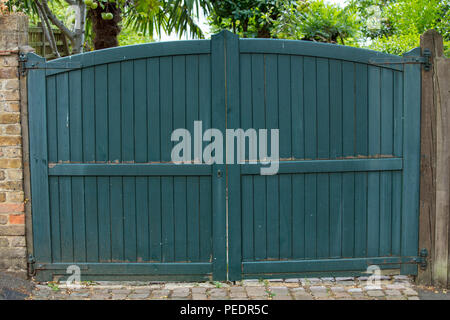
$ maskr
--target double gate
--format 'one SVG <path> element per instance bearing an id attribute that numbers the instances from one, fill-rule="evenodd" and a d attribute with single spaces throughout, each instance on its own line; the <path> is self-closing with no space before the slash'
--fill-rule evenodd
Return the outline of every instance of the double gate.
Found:
<path id="1" fill-rule="evenodd" d="M 38 279 L 47 280 L 66 274 L 68 266 L 78 265 L 83 279 L 236 280 L 247 278 L 269 278 L 361 274 L 372 264 L 385 269 L 399 269 L 404 275 L 417 273 L 420 124 L 420 65 L 402 63 L 408 59 L 361 49 L 299 41 L 242 39 L 228 32 L 223 32 L 207 40 L 167 42 L 109 49 L 48 61 L 33 54 L 28 55 L 28 91 L 33 228 L 35 271 Z M 194 121 L 202 121 L 203 130 L 215 128 L 224 133 L 226 129 L 280 129 L 280 161 L 278 174 L 269 176 L 260 175 L 261 164 L 171 163 L 172 131 L 183 127 L 194 133 Z M 417 48 L 408 55 L 419 55 Z"/>

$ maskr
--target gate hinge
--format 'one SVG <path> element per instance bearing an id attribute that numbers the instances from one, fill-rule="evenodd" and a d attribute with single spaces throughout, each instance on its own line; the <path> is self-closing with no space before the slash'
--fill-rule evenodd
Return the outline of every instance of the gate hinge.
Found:
<path id="1" fill-rule="evenodd" d="M 427 71 L 431 70 L 432 63 L 431 62 L 431 52 L 428 48 L 424 48 L 422 56 L 407 56 L 395 58 L 390 58 L 370 59 L 369 62 L 370 64 L 377 65 L 382 65 L 391 64 L 395 65 L 408 64 L 423 64 L 424 70 Z"/>
<path id="2" fill-rule="evenodd" d="M 31 253 L 28 258 L 27 265 L 28 263 L 28 273 L 30 277 L 35 276 L 36 272 L 35 268 L 35 264 L 36 262 L 34 257 Z"/>
<path id="3" fill-rule="evenodd" d="M 424 248 L 420 250 L 419 257 L 418 257 L 414 259 L 417 264 L 419 264 L 419 265 L 422 270 L 426 270 L 428 263 L 427 264 L 428 250 L 425 248 Z"/>
<path id="4" fill-rule="evenodd" d="M 26 75 L 27 65 L 26 65 L 28 60 L 27 55 L 24 53 L 20 53 L 19 56 L 19 69 L 20 75 L 24 76 Z"/>

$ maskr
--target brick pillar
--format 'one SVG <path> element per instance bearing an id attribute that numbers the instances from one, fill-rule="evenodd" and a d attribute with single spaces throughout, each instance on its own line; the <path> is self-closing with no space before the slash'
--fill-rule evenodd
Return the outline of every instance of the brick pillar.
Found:
<path id="1" fill-rule="evenodd" d="M 26 276 L 27 259 L 25 229 L 22 147 L 22 138 L 20 96 L 20 84 L 18 68 L 19 62 L 19 48 L 26 45 L 28 41 L 28 20 L 26 16 L 17 14 L 5 15 L 0 15 L 0 271 L 12 272 Z"/>

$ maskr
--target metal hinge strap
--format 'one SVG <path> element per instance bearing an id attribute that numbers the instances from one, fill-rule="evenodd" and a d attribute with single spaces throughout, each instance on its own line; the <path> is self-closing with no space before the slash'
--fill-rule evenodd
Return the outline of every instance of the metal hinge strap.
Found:
<path id="1" fill-rule="evenodd" d="M 28 263 L 28 272 L 29 276 L 35 276 L 36 272 L 35 268 L 35 264 L 36 262 L 34 256 L 30 254 L 28 258 L 27 265 Z"/>
<path id="2" fill-rule="evenodd" d="M 396 64 L 423 64 L 424 66 L 424 70 L 428 71 L 430 70 L 432 65 L 431 60 L 431 51 L 427 48 L 426 47 L 423 51 L 423 55 L 421 56 L 411 56 L 399 58 L 387 58 L 373 59 L 369 60 L 370 65 L 371 64 L 377 65 Z"/>

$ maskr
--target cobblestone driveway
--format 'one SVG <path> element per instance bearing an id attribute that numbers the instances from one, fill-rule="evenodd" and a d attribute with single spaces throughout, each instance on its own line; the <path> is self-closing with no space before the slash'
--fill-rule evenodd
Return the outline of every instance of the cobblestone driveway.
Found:
<path id="1" fill-rule="evenodd" d="M 182 283 L 167 282 L 163 283 L 127 282 L 107 282 L 85 283 L 78 289 L 69 289 L 63 284 L 37 284 L 29 299 L 38 300 L 58 299 L 67 300 L 71 299 L 102 300 L 135 300 L 150 299 L 213 300 L 234 299 L 243 300 L 251 299 L 296 300 L 321 300 L 325 299 L 336 300 L 362 299 L 367 300 L 419 300 L 418 293 L 411 279 L 406 276 L 396 275 L 398 276 L 381 276 L 381 287 L 367 286 L 367 278 L 318 278 L 266 280 L 248 280 L 234 283 L 216 282 Z"/>

